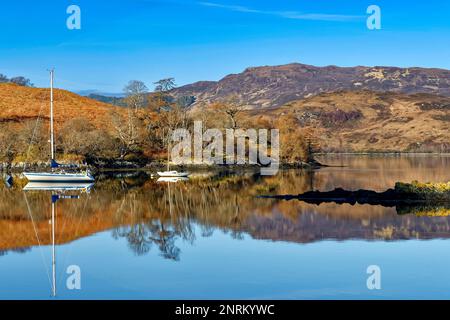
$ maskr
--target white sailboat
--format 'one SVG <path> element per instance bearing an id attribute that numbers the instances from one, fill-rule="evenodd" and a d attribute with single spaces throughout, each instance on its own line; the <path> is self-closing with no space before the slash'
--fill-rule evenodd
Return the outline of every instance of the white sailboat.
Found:
<path id="1" fill-rule="evenodd" d="M 24 176 L 31 182 L 90 182 L 94 181 L 94 179 L 87 169 L 85 172 L 65 172 L 63 168 L 66 167 L 72 167 L 59 164 L 55 160 L 54 138 L 53 111 L 53 90 L 54 74 L 54 70 L 50 70 L 50 75 L 50 134 L 51 156 L 51 172 L 23 172 Z"/>
<path id="2" fill-rule="evenodd" d="M 167 170 L 158 172 L 157 173 L 160 177 L 173 178 L 185 178 L 189 176 L 189 174 L 190 173 L 186 172 L 170 171 L 170 144 L 169 142 L 167 153 Z"/>
<path id="3" fill-rule="evenodd" d="M 162 172 L 157 172 L 160 177 L 175 178 L 185 178 L 189 176 L 189 173 L 187 172 L 169 171 L 164 171 Z"/>
<path id="4" fill-rule="evenodd" d="M 187 181 L 190 179 L 186 177 L 161 177 L 159 178 L 158 178 L 157 182 L 162 182 L 175 183 L 181 181 Z"/>

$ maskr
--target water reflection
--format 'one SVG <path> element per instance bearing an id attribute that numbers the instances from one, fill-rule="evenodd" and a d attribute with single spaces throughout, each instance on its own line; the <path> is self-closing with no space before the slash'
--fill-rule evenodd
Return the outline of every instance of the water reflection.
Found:
<path id="1" fill-rule="evenodd" d="M 48 221 L 51 226 L 51 245 L 52 243 L 51 252 L 51 281 L 50 278 L 50 271 L 47 270 L 50 282 L 51 282 L 51 288 L 52 296 L 56 297 L 57 290 L 56 277 L 56 226 L 57 204 L 58 201 L 64 199 L 79 199 L 79 194 L 72 194 L 75 192 L 82 192 L 89 193 L 94 183 L 61 183 L 29 182 L 23 189 L 24 193 L 23 193 L 28 212 L 39 247 L 41 247 L 41 241 L 36 226 L 32 211 L 27 196 L 27 191 L 42 192 L 46 192 L 50 191 L 49 201 L 51 202 L 51 208 L 50 213 L 51 219 Z M 6 187 L 10 187 L 7 184 Z"/>
<path id="2" fill-rule="evenodd" d="M 343 166 L 326 168 L 313 172 L 294 170 L 282 171 L 275 177 L 261 177 L 255 172 L 218 172 L 198 175 L 188 180 L 166 181 L 151 179 L 149 174 L 138 172 L 102 177 L 88 193 L 80 194 L 79 201 L 63 201 L 58 204 L 58 227 L 56 231 L 56 244 L 64 244 L 110 229 L 113 239 L 126 239 L 130 250 L 140 257 L 156 249 L 162 258 L 175 261 L 182 259 L 180 242 L 194 244 L 198 237 L 211 237 L 217 229 L 227 233 L 235 239 L 242 239 L 246 233 L 255 239 L 308 243 L 326 239 L 341 240 L 352 239 L 383 240 L 448 238 L 450 234 L 450 219 L 444 214 L 448 208 L 406 207 L 402 208 L 361 205 L 342 205 L 326 203 L 319 205 L 290 201 L 256 198 L 262 194 L 290 194 L 301 193 L 311 190 L 330 190 L 338 186 L 350 189 L 367 188 L 382 190 L 393 186 L 396 181 L 441 181 L 450 180 L 450 157 L 331 157 L 320 161 Z M 12 188 L 3 188 L 0 193 L 0 250 L 4 254 L 8 251 L 21 250 L 38 245 L 33 225 L 27 213 L 27 207 L 22 195 L 22 181 L 18 180 Z M 35 214 L 35 227 L 43 245 L 50 244 L 48 214 L 51 210 L 47 194 L 26 187 L 30 207 Z"/>

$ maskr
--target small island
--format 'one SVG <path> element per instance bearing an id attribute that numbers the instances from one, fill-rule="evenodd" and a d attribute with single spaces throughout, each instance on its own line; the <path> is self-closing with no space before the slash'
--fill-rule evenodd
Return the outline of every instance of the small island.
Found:
<path id="1" fill-rule="evenodd" d="M 323 203 L 332 202 L 340 204 L 348 203 L 353 205 L 357 203 L 359 204 L 380 205 L 389 207 L 403 205 L 418 205 L 423 204 L 427 205 L 434 204 L 445 204 L 450 203 L 450 182 L 444 183 L 423 183 L 416 181 L 410 183 L 396 182 L 395 187 L 382 192 L 378 192 L 371 190 L 362 189 L 354 191 L 337 188 L 331 191 L 324 192 L 318 191 L 311 191 L 296 195 L 285 195 L 261 196 L 265 198 L 274 198 L 287 200 L 296 199 L 309 203 L 319 204 Z"/>

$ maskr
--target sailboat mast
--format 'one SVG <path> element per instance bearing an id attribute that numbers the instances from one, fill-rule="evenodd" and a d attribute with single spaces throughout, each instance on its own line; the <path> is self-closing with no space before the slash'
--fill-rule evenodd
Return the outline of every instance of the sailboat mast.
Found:
<path id="1" fill-rule="evenodd" d="M 53 91 L 54 73 L 54 69 L 50 70 L 50 117 L 50 133 L 51 153 L 51 159 L 54 160 L 54 126 L 53 121 L 54 123 L 53 114 Z"/>

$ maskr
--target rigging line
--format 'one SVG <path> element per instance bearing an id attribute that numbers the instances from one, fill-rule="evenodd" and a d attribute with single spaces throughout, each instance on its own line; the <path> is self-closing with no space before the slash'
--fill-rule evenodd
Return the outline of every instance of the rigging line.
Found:
<path id="1" fill-rule="evenodd" d="M 27 206 L 28 212 L 30 216 L 35 234 L 36 237 L 38 242 L 38 245 L 41 256 L 47 275 L 49 282 L 51 288 L 52 286 L 49 270 L 47 263 L 45 262 L 45 258 L 43 253 L 42 248 L 38 234 L 33 217 L 31 213 L 31 211 L 29 203 L 25 192 L 23 192 L 25 201 Z"/>
<path id="2" fill-rule="evenodd" d="M 88 195 L 83 206 L 82 214 L 79 221 L 78 222 L 75 232 L 75 238 L 77 235 L 79 226 L 81 225 L 81 222 L 84 215 L 85 209 L 86 209 L 89 198 L 90 195 L 88 193 Z M 64 258 L 64 262 L 63 262 L 62 266 L 65 266 L 69 257 L 72 252 L 73 246 L 70 246 Z M 60 272 L 58 283 L 59 286 L 62 278 L 63 278 L 62 276 L 64 269 L 64 267 Z"/>
<path id="3" fill-rule="evenodd" d="M 27 155 L 24 164 L 24 166 L 23 171 L 24 169 L 25 171 L 29 156 L 29 155 L 31 148 L 31 146 L 33 142 L 35 135 L 40 119 L 42 113 L 42 109 L 44 104 L 45 103 L 41 102 L 40 110 L 39 111 L 35 126 L 33 130 L 32 136 L 31 136 L 27 152 Z"/>

